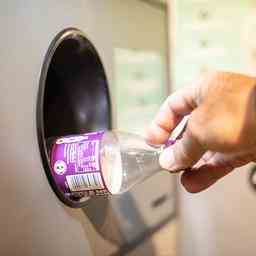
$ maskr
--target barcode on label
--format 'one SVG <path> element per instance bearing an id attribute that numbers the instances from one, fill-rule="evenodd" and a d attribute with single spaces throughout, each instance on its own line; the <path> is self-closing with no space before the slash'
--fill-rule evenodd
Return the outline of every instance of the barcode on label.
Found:
<path id="1" fill-rule="evenodd" d="M 95 173 L 91 173 L 75 175 L 67 175 L 66 177 L 68 185 L 71 191 L 81 191 L 85 190 L 102 189 L 104 188 L 104 185 L 101 176 L 99 172 Z"/>

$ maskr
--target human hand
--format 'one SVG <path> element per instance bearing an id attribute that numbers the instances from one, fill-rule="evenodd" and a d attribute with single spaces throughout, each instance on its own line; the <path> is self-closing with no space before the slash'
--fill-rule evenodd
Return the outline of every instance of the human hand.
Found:
<path id="1" fill-rule="evenodd" d="M 256 78 L 234 73 L 224 72 L 214 72 L 203 76 L 196 80 L 189 86 L 185 87 L 169 96 L 164 103 L 150 126 L 147 133 L 147 138 L 150 142 L 158 144 L 166 142 L 172 131 L 182 119 L 186 115 L 191 114 L 188 123 L 182 138 L 173 145 L 165 149 L 159 160 L 162 167 L 174 172 L 185 170 L 181 177 L 181 182 L 188 192 L 199 192 L 207 188 L 224 176 L 231 172 L 234 168 L 242 166 L 252 161 L 256 161 Z"/>

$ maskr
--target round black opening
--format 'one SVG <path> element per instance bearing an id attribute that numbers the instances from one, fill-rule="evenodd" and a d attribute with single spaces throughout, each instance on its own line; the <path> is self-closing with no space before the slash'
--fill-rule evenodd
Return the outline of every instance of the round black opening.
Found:
<path id="1" fill-rule="evenodd" d="M 67 205 L 73 207 L 82 207 L 85 203 L 66 196 L 58 189 L 51 175 L 47 145 L 50 139 L 59 136 L 82 133 L 99 130 L 111 129 L 111 115 L 110 100 L 107 81 L 103 66 L 96 50 L 92 44 L 80 30 L 72 28 L 63 30 L 57 35 L 51 43 L 45 58 L 41 73 L 37 103 L 37 122 L 38 138 L 41 155 L 45 171 L 52 187 L 59 199 Z"/>

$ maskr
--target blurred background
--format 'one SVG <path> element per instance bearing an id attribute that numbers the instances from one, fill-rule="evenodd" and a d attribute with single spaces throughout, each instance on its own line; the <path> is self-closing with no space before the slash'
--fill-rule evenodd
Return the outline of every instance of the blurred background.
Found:
<path id="1" fill-rule="evenodd" d="M 0 102 L 1 126 L 0 165 L 1 169 L 0 196 L 2 207 L 0 214 L 1 224 L 0 255 L 81 255 L 112 256 L 116 255 L 189 256 L 198 256 L 255 255 L 256 221 L 256 190 L 255 168 L 252 164 L 239 169 L 208 190 L 199 194 L 187 194 L 180 185 L 178 176 L 163 172 L 156 175 L 130 191 L 120 196 L 90 199 L 82 209 L 72 209 L 62 204 L 53 193 L 45 176 L 38 148 L 35 119 L 35 107 L 41 69 L 48 47 L 58 32 L 71 26 L 81 29 L 89 38 L 99 53 L 105 69 L 111 96 L 112 114 L 112 127 L 142 135 L 163 101 L 172 92 L 184 86 L 202 72 L 218 69 L 256 74 L 256 0 L 168 0 L 128 0 L 31 1 L 0 1 L 0 26 L 3 36 L 0 45 L 0 85 L 3 93 Z"/>
<path id="2" fill-rule="evenodd" d="M 171 0 L 169 1 L 139 1 L 138 5 L 144 5 L 143 17 L 144 23 L 139 36 L 130 35 L 128 41 L 132 41 L 133 46 L 119 47 L 115 50 L 115 81 L 117 102 L 117 128 L 143 133 L 143 129 L 152 119 L 164 98 L 169 94 L 187 84 L 201 73 L 217 69 L 244 73 L 256 75 L 256 42 L 254 34 L 256 27 L 255 9 L 256 1 L 252 0 L 231 1 L 197 0 Z M 255 234 L 253 216 L 256 212 L 256 207 L 254 206 L 255 194 L 252 185 L 253 181 L 254 168 L 251 164 L 235 172 L 212 188 L 197 195 L 190 195 L 183 191 L 179 183 L 179 178 L 174 176 L 153 177 L 143 185 L 131 191 L 131 196 L 136 199 L 140 193 L 145 197 L 144 191 L 149 187 L 171 183 L 162 194 L 168 194 L 167 190 L 171 188 L 172 201 L 176 202 L 173 210 L 165 208 L 164 212 L 173 211 L 175 217 L 155 232 L 148 241 L 142 244 L 132 253 L 142 255 L 139 251 L 148 246 L 149 240 L 154 250 L 151 255 L 255 255 L 253 246 Z M 133 26 L 130 20 L 128 25 Z M 166 207 L 163 202 L 162 208 Z"/>

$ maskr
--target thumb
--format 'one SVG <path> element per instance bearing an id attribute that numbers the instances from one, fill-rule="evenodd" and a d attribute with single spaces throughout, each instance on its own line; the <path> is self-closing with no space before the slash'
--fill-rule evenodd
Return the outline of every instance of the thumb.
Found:
<path id="1" fill-rule="evenodd" d="M 165 149 L 160 156 L 159 161 L 160 164 L 162 168 L 169 170 L 172 172 L 182 171 L 183 170 L 192 167 L 201 157 L 206 151 L 199 142 L 191 133 L 187 128 L 181 139 L 176 141 L 173 145 Z"/>

